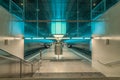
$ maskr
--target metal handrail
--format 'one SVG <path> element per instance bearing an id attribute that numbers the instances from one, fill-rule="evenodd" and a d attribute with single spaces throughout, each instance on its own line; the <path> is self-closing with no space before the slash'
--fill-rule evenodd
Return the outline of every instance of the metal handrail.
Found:
<path id="1" fill-rule="evenodd" d="M 118 60 L 106 63 L 102 62 L 99 60 L 96 61 L 103 65 L 110 65 L 108 66 L 115 64 L 120 64 L 120 60 Z"/>
<path id="2" fill-rule="evenodd" d="M 12 3 L 13 4 L 20 10 L 23 12 L 23 10 L 13 1 L 11 1 Z"/>
<path id="3" fill-rule="evenodd" d="M 31 66 L 31 71 L 30 74 L 31 72 L 33 76 L 34 72 L 34 71 L 32 70 L 37 69 L 32 66 L 37 63 L 39 60 L 38 60 L 34 62 L 30 61 L 32 62 L 27 61 L 16 56 L 11 54 L 8 52 L 2 49 L 0 49 L 0 51 L 4 52 L 4 54 L 0 54 L 0 57 L 7 59 L 7 60 L 20 62 L 20 71 L 19 75 L 20 73 L 20 78 L 22 78 L 22 70 L 23 66 L 22 65 L 27 63 L 27 64 Z M 39 65 L 38 66 L 39 68 Z"/>
<path id="4" fill-rule="evenodd" d="M 23 61 L 27 63 L 31 63 L 27 61 L 14 55 L 13 55 L 10 53 L 2 49 L 0 49 L 0 51 L 2 51 L 11 56 L 15 57 L 14 58 L 11 58 L 7 56 L 3 55 L 0 55 L 1 57 L 11 60 L 16 60 L 14 59 L 15 58 Z"/>
<path id="5" fill-rule="evenodd" d="M 103 0 L 98 4 L 97 5 L 95 8 L 94 7 L 92 11 L 97 9 L 103 2 Z"/>
<path id="6" fill-rule="evenodd" d="M 17 59 L 10 58 L 5 56 L 0 55 L 0 57 L 10 60 L 17 61 Z M 18 59 L 18 61 L 19 61 L 19 60 Z"/>
<path id="7" fill-rule="evenodd" d="M 17 61 L 17 59 L 23 62 L 22 62 L 29 63 L 29 64 L 34 64 L 35 62 L 38 62 L 39 60 L 37 60 L 33 63 L 33 61 L 30 62 L 29 60 L 25 60 L 14 55 L 13 55 L 10 53 L 2 49 L 0 49 L 0 51 L 2 51 L 8 54 L 8 55 L 13 56 L 14 58 L 10 58 L 10 57 L 3 55 L 0 54 L 0 57 L 6 58 L 4 58 L 9 60 L 14 60 L 14 61 Z M 15 59 L 16 58 L 16 59 Z"/>

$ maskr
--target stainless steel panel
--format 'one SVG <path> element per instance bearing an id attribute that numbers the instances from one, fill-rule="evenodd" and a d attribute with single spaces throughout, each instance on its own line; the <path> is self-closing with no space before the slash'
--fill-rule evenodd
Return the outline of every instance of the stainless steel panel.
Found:
<path id="1" fill-rule="evenodd" d="M 58 55 L 62 55 L 63 53 L 62 49 L 62 45 L 59 41 L 59 43 L 56 43 L 55 46 L 55 54 Z"/>

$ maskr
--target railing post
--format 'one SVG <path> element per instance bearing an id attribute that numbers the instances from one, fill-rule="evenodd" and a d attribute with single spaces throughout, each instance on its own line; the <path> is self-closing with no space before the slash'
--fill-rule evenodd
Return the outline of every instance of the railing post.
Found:
<path id="1" fill-rule="evenodd" d="M 20 58 L 20 78 L 22 78 L 22 60 Z"/>
<path id="2" fill-rule="evenodd" d="M 90 17 L 92 21 L 93 12 L 92 8 L 93 2 L 94 1 L 90 0 Z"/>
<path id="3" fill-rule="evenodd" d="M 33 62 L 31 65 L 31 78 L 34 72 L 33 69 Z"/>
<path id="4" fill-rule="evenodd" d="M 40 49 L 40 54 L 39 57 L 40 55 L 40 60 L 42 60 L 42 51 Z"/>
<path id="5" fill-rule="evenodd" d="M 106 0 L 102 0 L 104 1 L 104 13 L 106 10 Z"/>

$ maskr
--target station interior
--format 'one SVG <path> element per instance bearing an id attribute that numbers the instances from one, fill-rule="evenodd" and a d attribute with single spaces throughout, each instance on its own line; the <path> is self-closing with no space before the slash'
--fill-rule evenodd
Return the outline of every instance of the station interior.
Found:
<path id="1" fill-rule="evenodd" d="M 120 0 L 0 0 L 0 79 L 4 79 L 7 78 L 12 80 L 15 78 L 21 79 L 36 80 L 120 80 L 120 22 Z"/>

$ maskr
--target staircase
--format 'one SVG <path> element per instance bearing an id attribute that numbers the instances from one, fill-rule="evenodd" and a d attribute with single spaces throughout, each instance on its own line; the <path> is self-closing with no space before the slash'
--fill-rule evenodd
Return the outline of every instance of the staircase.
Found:
<path id="1" fill-rule="evenodd" d="M 0 79 L 1 80 L 120 80 L 120 78 L 112 78 L 108 77 L 110 78 L 28 78 L 24 79 L 20 78 L 13 78 L 15 79 L 8 78 Z"/>
<path id="2" fill-rule="evenodd" d="M 120 78 L 106 77 L 102 74 L 99 72 L 83 72 L 81 73 L 39 73 L 35 74 L 32 78 L 28 77 L 29 78 L 0 78 L 0 80 L 120 80 Z"/>
<path id="3" fill-rule="evenodd" d="M 33 77 L 38 78 L 104 78 L 105 76 L 99 72 L 73 72 L 75 73 L 71 72 L 68 73 L 67 71 L 67 73 L 63 72 L 65 73 L 60 72 L 62 73 L 38 73 L 33 76 Z"/>

